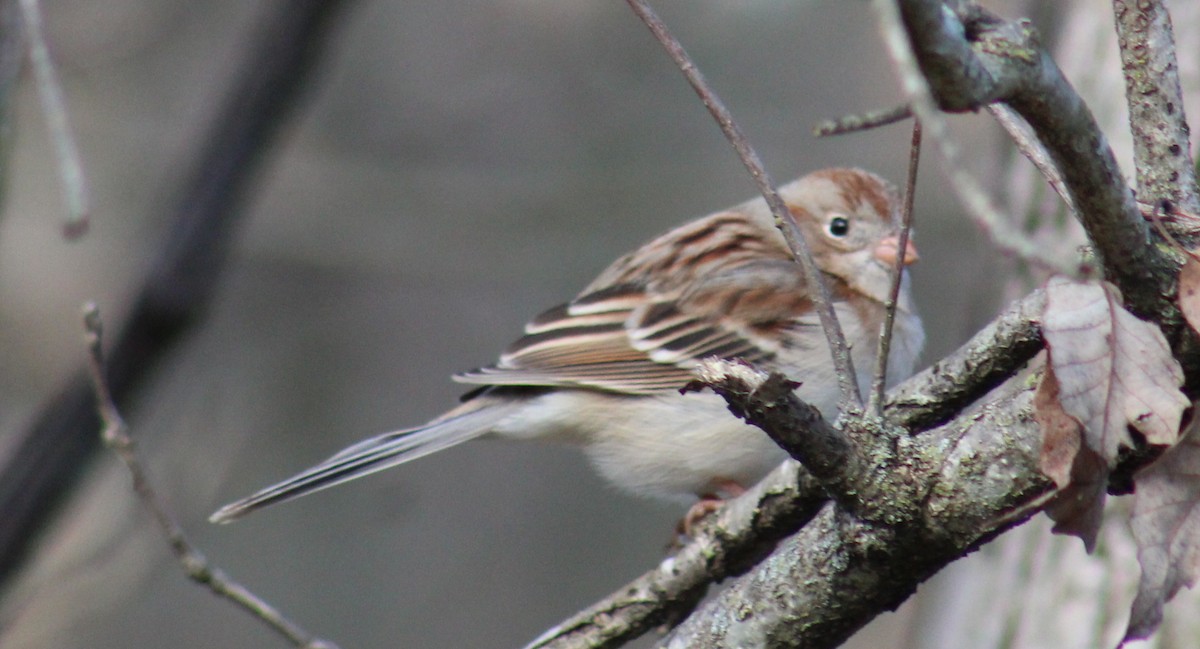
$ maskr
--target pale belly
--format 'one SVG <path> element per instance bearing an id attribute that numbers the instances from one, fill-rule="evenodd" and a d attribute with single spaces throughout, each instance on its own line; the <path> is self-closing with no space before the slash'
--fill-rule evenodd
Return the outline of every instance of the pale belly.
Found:
<path id="1" fill-rule="evenodd" d="M 580 445 L 600 473 L 617 486 L 633 494 L 689 502 L 699 495 L 726 495 L 721 488 L 731 482 L 748 488 L 787 458 L 785 453 L 760 430 L 731 415 L 723 399 L 711 393 L 681 395 L 669 394 L 659 397 L 622 397 L 567 390 L 539 396 L 519 415 L 501 423 L 495 431 L 505 437 L 556 439 Z"/>

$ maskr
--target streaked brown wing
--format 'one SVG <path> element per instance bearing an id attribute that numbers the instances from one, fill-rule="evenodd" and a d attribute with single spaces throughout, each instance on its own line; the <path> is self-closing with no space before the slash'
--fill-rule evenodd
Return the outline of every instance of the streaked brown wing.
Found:
<path id="1" fill-rule="evenodd" d="M 577 387 L 632 394 L 648 394 L 681 387 L 691 379 L 690 368 L 656 362 L 631 344 L 628 327 L 631 316 L 648 298 L 642 289 L 630 286 L 613 288 L 582 296 L 572 302 L 544 312 L 526 326 L 526 334 L 505 351 L 496 364 L 454 376 L 457 381 L 476 384 Z"/>
<path id="2" fill-rule="evenodd" d="M 474 384 L 576 387 L 630 394 L 652 394 L 680 388 L 693 378 L 692 369 L 698 360 L 705 357 L 740 358 L 756 363 L 771 359 L 779 349 L 778 336 L 782 329 L 809 325 L 805 316 L 810 307 L 808 301 L 795 294 L 800 283 L 794 263 L 751 262 L 690 284 L 687 290 L 650 291 L 634 284 L 601 289 L 543 313 L 527 325 L 526 334 L 507 350 L 496 364 L 456 376 L 457 381 Z"/>

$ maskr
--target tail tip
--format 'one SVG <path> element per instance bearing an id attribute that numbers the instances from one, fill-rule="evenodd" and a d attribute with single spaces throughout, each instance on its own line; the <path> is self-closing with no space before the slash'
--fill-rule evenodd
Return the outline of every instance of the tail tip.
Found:
<path id="1" fill-rule="evenodd" d="M 233 522 L 244 516 L 248 511 L 239 502 L 224 506 L 209 516 L 208 521 L 213 524 L 225 525 Z"/>

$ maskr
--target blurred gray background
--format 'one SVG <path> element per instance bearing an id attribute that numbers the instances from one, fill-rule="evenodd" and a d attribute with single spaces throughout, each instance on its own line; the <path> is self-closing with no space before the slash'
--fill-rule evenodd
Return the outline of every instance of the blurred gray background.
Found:
<path id="1" fill-rule="evenodd" d="M 452 404 L 463 389 L 447 377 L 491 361 L 535 312 L 569 298 L 616 256 L 682 221 L 752 197 L 750 179 L 682 77 L 624 3 L 593 0 L 459 0 L 439 3 L 360 0 L 349 11 L 303 109 L 261 177 L 209 320 L 155 374 L 156 381 L 126 411 L 153 475 L 193 538 L 210 558 L 311 630 L 345 647 L 516 647 L 660 561 L 682 509 L 629 498 L 601 482 L 571 449 L 478 442 L 218 528 L 204 521 L 213 508 L 313 463 L 361 437 L 422 422 Z M 58 237 L 62 203 L 36 98 L 27 86 L 18 105 L 15 155 L 0 234 L 0 451 L 84 356 L 77 313 L 84 299 L 95 299 L 114 326 L 163 236 L 170 193 L 264 3 L 243 1 L 65 0 L 46 5 L 46 20 L 95 197 L 93 232 L 76 244 Z M 900 95 L 865 3 L 693 0 L 656 6 L 729 105 L 779 181 L 831 164 L 864 166 L 900 181 L 907 157 L 908 125 L 830 139 L 814 139 L 809 129 L 822 118 L 899 104 Z M 128 478 L 112 456 L 102 455 L 0 611 L 4 647 L 284 647 L 257 623 L 184 579 L 129 493 Z M 1003 264 L 958 211 L 930 148 L 916 202 L 921 263 L 914 270 L 916 297 L 930 332 L 926 363 L 958 345 L 997 310 L 996 286 Z M 997 177 L 999 137 L 989 123 L 969 116 L 953 118 L 981 178 Z M 888 647 L 904 635 L 903 617 L 890 616 L 874 631 Z M 1015 2 L 987 4 L 1011 16 L 1021 11 Z"/>

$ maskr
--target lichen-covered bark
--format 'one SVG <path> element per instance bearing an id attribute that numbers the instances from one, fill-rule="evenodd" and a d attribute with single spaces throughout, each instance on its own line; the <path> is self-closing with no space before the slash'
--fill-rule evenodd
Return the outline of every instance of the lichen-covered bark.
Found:
<path id="1" fill-rule="evenodd" d="M 1043 348 L 1038 318 L 1045 304 L 1042 291 L 1035 291 L 1014 304 L 960 348 L 923 371 L 913 380 L 907 381 L 890 392 L 887 403 L 887 415 L 899 425 L 912 430 L 922 430 L 947 422 L 963 409 L 1009 378 Z"/>
<path id="2" fill-rule="evenodd" d="M 915 460 L 907 464 L 903 477 L 914 488 L 906 489 L 914 500 L 894 505 L 917 514 L 904 521 L 869 521 L 831 505 L 747 575 L 735 581 L 674 630 L 659 646 L 668 648 L 801 647 L 834 647 L 881 611 L 893 609 L 938 569 L 1035 512 L 1034 504 L 1052 488 L 1037 469 L 1038 430 L 1030 411 L 1033 389 L 1016 383 L 990 402 L 939 429 L 911 439 L 901 451 Z"/>

